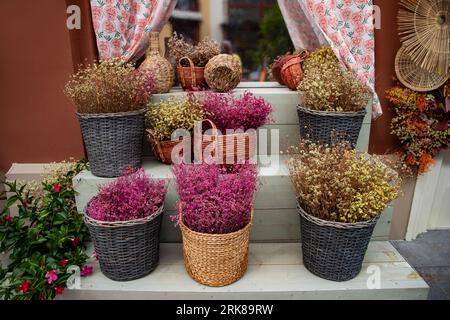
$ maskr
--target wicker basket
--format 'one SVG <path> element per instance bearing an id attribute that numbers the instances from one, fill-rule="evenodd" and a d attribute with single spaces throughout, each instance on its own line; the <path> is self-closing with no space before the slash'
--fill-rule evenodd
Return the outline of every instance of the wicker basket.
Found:
<path id="1" fill-rule="evenodd" d="M 306 51 L 302 51 L 301 53 L 294 55 L 290 56 L 289 58 L 284 60 L 284 63 L 281 69 L 281 76 L 282 82 L 292 90 L 296 90 L 299 84 L 303 79 L 304 74 L 302 68 L 302 62 L 308 57 L 309 53 Z"/>
<path id="2" fill-rule="evenodd" d="M 272 65 L 272 66 L 271 70 L 273 79 L 277 81 L 280 85 L 285 85 L 285 84 L 282 79 L 281 74 L 281 70 L 283 66 L 283 65 L 293 56 L 289 54 L 285 54 L 277 58 Z"/>
<path id="3" fill-rule="evenodd" d="M 172 157 L 172 151 L 174 147 L 178 145 L 181 141 L 171 141 L 173 140 L 162 141 L 158 140 L 155 136 L 153 130 L 147 128 L 147 135 L 150 143 L 152 147 L 153 152 L 157 160 L 158 160 L 165 164 L 173 164 Z M 179 155 L 182 157 L 184 154 Z"/>
<path id="4" fill-rule="evenodd" d="M 116 281 L 129 281 L 144 277 L 151 272 L 157 267 L 159 260 L 159 239 L 163 210 L 163 205 L 157 212 L 150 216 L 142 219 L 120 222 L 108 222 L 95 220 L 85 214 L 84 219 L 94 243 L 95 252 L 98 258 L 101 270 L 104 275 L 109 278 Z"/>
<path id="5" fill-rule="evenodd" d="M 204 72 L 205 68 L 203 67 L 195 67 L 191 59 L 187 57 L 182 57 L 178 63 L 177 70 L 178 78 L 183 89 L 186 90 L 198 90 L 207 87 L 206 81 L 204 76 Z M 182 61 L 186 61 L 189 63 L 189 67 L 185 67 L 181 65 Z"/>
<path id="6" fill-rule="evenodd" d="M 141 110 L 121 113 L 99 114 L 83 114 L 77 113 L 84 141 L 91 170 L 94 175 L 102 177 L 118 177 L 125 166 L 141 167 L 141 162 L 144 126 L 144 119 L 145 109 Z"/>
<path id="7" fill-rule="evenodd" d="M 241 278 L 247 270 L 248 262 L 249 240 L 253 217 L 253 212 L 252 210 L 250 223 L 242 229 L 233 233 L 223 234 L 208 234 L 191 231 L 184 223 L 181 218 L 180 225 L 183 241 L 183 253 L 185 266 L 188 273 L 195 281 L 208 286 L 217 287 L 225 286 L 235 282 Z M 180 217 L 182 216 L 180 211 Z"/>
<path id="8" fill-rule="evenodd" d="M 208 85 L 212 90 L 220 92 L 225 92 L 232 89 L 236 88 L 240 82 L 242 77 L 242 67 L 238 60 L 234 56 L 227 54 L 219 54 L 208 61 L 208 62 L 205 68 L 205 78 Z"/>
<path id="9" fill-rule="evenodd" d="M 301 225 L 301 235 L 303 262 L 306 268 L 312 273 L 324 279 L 340 282 L 350 280 L 356 277 L 361 271 L 363 260 L 375 226 L 378 220 L 378 218 L 366 222 L 348 223 L 331 222 L 319 219 L 308 214 L 297 204 L 297 208 L 300 215 Z"/>
<path id="10" fill-rule="evenodd" d="M 146 54 L 146 58 L 142 64 L 141 63 L 140 69 L 145 69 L 151 71 L 155 77 L 155 86 L 151 93 L 168 93 L 172 87 L 174 83 L 175 74 L 171 63 L 166 59 L 160 55 L 159 48 L 159 32 L 150 32 L 150 44 L 148 50 Z"/>
<path id="11" fill-rule="evenodd" d="M 353 148 L 356 146 L 366 113 L 365 109 L 359 112 L 332 112 L 320 111 L 308 109 L 299 105 L 297 109 L 300 127 L 300 134 L 301 138 L 310 140 L 314 142 L 332 144 L 342 140 L 349 141 Z"/>
<path id="12" fill-rule="evenodd" d="M 250 160 L 254 160 L 256 153 L 257 134 L 256 131 L 257 130 L 231 134 L 219 134 L 216 126 L 212 121 L 207 119 L 202 121 L 209 123 L 212 130 L 211 135 L 207 134 L 203 134 L 202 125 L 198 128 L 200 131 L 195 133 L 194 140 L 195 159 L 200 161 L 203 160 L 205 153 L 207 158 L 212 157 L 217 164 L 234 164 Z"/>

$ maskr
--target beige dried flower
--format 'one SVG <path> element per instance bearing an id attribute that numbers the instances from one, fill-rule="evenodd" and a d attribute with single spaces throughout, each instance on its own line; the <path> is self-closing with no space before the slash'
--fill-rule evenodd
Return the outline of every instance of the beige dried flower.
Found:
<path id="1" fill-rule="evenodd" d="M 187 42 L 182 35 L 178 35 L 175 31 L 173 35 L 169 40 L 168 45 L 169 55 L 178 63 L 182 57 L 187 57 L 192 60 L 194 65 L 198 67 L 204 67 L 212 57 L 220 54 L 220 46 L 218 42 L 207 37 L 203 39 L 195 46 Z M 187 64 L 182 66 L 188 66 Z"/>
<path id="2" fill-rule="evenodd" d="M 371 91 L 367 86 L 356 79 L 353 73 L 343 70 L 337 58 L 330 47 L 323 47 L 312 53 L 303 63 L 304 75 L 303 81 L 299 84 L 298 89 L 302 93 L 304 106 L 310 109 L 323 111 L 346 112 L 356 112 L 365 109 L 372 95 Z"/>
<path id="3" fill-rule="evenodd" d="M 146 127 L 153 130 L 156 137 L 161 141 L 170 140 L 173 132 L 177 129 L 184 129 L 190 131 L 192 130 L 196 121 L 200 121 L 204 119 L 205 113 L 202 109 L 202 106 L 200 102 L 192 96 L 181 99 L 177 99 L 172 97 L 157 103 L 149 104 L 146 116 Z"/>
<path id="4" fill-rule="evenodd" d="M 302 141 L 298 147 L 293 148 L 296 153 L 291 155 L 288 163 L 291 179 L 300 205 L 310 214 L 324 220 L 351 223 L 370 220 L 379 216 L 392 200 L 396 198 L 400 192 L 402 180 L 393 166 L 397 161 L 386 162 L 383 158 L 352 150 L 347 142 L 340 142 L 334 146 L 322 145 Z"/>

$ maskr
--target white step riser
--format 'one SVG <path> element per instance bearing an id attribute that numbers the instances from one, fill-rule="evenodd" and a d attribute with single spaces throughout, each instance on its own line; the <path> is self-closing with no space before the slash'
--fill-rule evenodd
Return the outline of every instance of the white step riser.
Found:
<path id="1" fill-rule="evenodd" d="M 259 173 L 260 186 L 255 198 L 255 219 L 251 239 L 260 242 L 286 242 L 299 241 L 300 237 L 299 219 L 296 209 L 296 200 L 286 166 L 282 157 L 278 166 L 273 166 L 269 168 L 260 168 Z M 153 162 L 146 162 L 144 166 L 148 174 L 160 179 L 168 180 L 168 191 L 165 202 L 166 214 L 164 220 L 161 239 L 164 242 L 180 242 L 179 230 L 174 227 L 168 216 L 176 210 L 176 204 L 178 200 L 175 183 L 170 167 L 158 163 L 153 160 Z M 74 187 L 78 194 L 76 198 L 78 210 L 83 211 L 90 199 L 98 193 L 98 187 L 113 180 L 95 177 L 87 172 L 74 178 Z M 374 233 L 374 240 L 389 240 L 390 223 L 392 216 L 392 209 L 388 209 L 381 218 Z"/>
<path id="2" fill-rule="evenodd" d="M 258 149 L 258 154 L 266 154 L 270 155 L 274 154 L 271 147 L 271 131 L 277 129 L 279 133 L 280 142 L 279 151 L 286 151 L 289 147 L 297 144 L 299 137 L 299 123 L 296 108 L 299 102 L 299 98 L 297 92 L 289 90 L 285 88 L 267 89 L 257 89 L 254 88 L 250 89 L 256 96 L 262 97 L 272 104 L 274 110 L 272 114 L 272 122 L 262 128 L 268 130 L 268 136 L 267 140 L 268 144 L 267 149 Z M 364 120 L 357 146 L 357 150 L 367 151 L 370 133 L 371 121 L 371 105 L 367 106 L 367 114 Z M 186 94 L 178 89 L 174 89 L 170 94 L 162 94 L 154 95 L 153 101 L 156 102 L 166 99 L 170 96 L 181 97 Z M 144 155 L 151 155 L 152 152 L 147 140 L 144 145 Z M 240 96 L 245 89 L 235 89 L 235 95 Z"/>

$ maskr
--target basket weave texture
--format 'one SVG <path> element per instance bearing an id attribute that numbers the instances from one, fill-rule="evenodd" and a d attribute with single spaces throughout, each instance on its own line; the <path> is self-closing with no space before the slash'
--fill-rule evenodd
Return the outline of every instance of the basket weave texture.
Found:
<path id="1" fill-rule="evenodd" d="M 140 69 L 150 70 L 153 74 L 155 78 L 155 86 L 152 92 L 156 94 L 161 93 L 168 93 L 172 87 L 175 79 L 175 75 L 172 64 L 166 59 L 160 55 L 159 48 L 159 32 L 150 32 L 150 44 L 148 50 L 146 54 L 146 58 L 142 64 L 141 63 Z"/>
<path id="2" fill-rule="evenodd" d="M 99 114 L 83 114 L 77 113 L 84 141 L 91 170 L 94 175 L 102 177 L 117 177 L 126 166 L 141 167 L 142 148 L 144 128 L 144 120 L 145 108 L 141 110 L 121 113 Z"/>
<path id="3" fill-rule="evenodd" d="M 129 221 L 119 222 L 107 222 L 95 220 L 85 214 L 84 219 L 94 243 L 95 251 L 99 261 L 101 271 L 107 278 L 117 281 L 128 281 L 138 279 L 145 276 L 151 272 L 157 267 L 159 260 L 159 239 L 163 210 L 163 205 L 157 212 L 146 218 Z"/>
<path id="4" fill-rule="evenodd" d="M 173 164 L 172 157 L 172 151 L 174 147 L 178 145 L 181 141 L 171 141 L 173 140 L 162 141 L 158 140 L 154 135 L 153 130 L 147 128 L 147 136 L 151 145 L 154 154 L 157 160 L 165 164 Z M 183 154 L 179 155 L 183 157 Z"/>
<path id="5" fill-rule="evenodd" d="M 225 54 L 220 54 L 210 59 L 205 67 L 205 78 L 208 85 L 213 91 L 224 92 L 236 88 L 240 82 L 242 77 L 242 67 L 238 60 L 231 55 Z"/>
<path id="6" fill-rule="evenodd" d="M 347 281 L 356 277 L 361 271 L 363 260 L 375 226 L 378 220 L 378 218 L 365 222 L 349 223 L 330 222 L 311 216 L 302 209 L 300 205 L 297 205 L 297 209 L 300 215 L 301 225 L 301 236 L 303 259 L 305 267 L 312 273 L 322 278 L 338 282 Z"/>
<path id="7" fill-rule="evenodd" d="M 297 110 L 300 128 L 300 137 L 303 139 L 307 139 L 317 143 L 321 143 L 332 144 L 342 140 L 350 142 L 353 148 L 356 147 L 363 121 L 365 117 L 366 113 L 365 109 L 359 112 L 331 112 L 314 110 L 308 109 L 298 104 Z"/>
<path id="8" fill-rule="evenodd" d="M 202 88 L 206 88 L 207 86 L 204 74 L 205 70 L 205 67 L 195 67 L 191 59 L 187 57 L 182 57 L 178 63 L 177 70 L 178 78 L 183 89 L 186 90 L 197 90 Z M 182 60 L 188 61 L 190 67 L 185 67 L 181 65 Z"/>
<path id="9" fill-rule="evenodd" d="M 282 82 L 292 90 L 296 90 L 299 84 L 303 79 L 304 75 L 302 67 L 302 62 L 307 58 L 309 54 L 306 50 L 298 54 L 290 56 L 284 60 L 283 59 L 284 63 L 281 69 L 281 76 Z"/>
<path id="10" fill-rule="evenodd" d="M 208 122 L 212 129 L 211 135 L 199 133 L 196 133 L 194 139 L 197 140 L 194 146 L 195 148 L 195 156 L 197 160 L 203 159 L 204 152 L 208 148 L 209 151 L 206 156 L 212 156 L 217 163 L 226 164 L 234 164 L 245 161 L 253 160 L 256 155 L 256 148 L 257 138 L 256 131 L 238 132 L 231 134 L 219 134 L 216 125 L 210 120 L 203 120 L 203 122 Z"/>
<path id="11" fill-rule="evenodd" d="M 188 273 L 195 281 L 208 286 L 217 287 L 225 286 L 235 282 L 241 278 L 245 274 L 248 264 L 249 238 L 252 225 L 253 213 L 252 210 L 250 223 L 239 231 L 227 234 L 207 234 L 192 231 L 184 224 L 181 217 L 180 225 L 183 241 L 183 253 L 185 266 Z"/>

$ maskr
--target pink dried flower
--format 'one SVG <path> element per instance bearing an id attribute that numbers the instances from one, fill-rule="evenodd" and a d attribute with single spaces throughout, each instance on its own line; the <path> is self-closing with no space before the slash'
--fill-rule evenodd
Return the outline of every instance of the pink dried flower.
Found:
<path id="1" fill-rule="evenodd" d="M 232 93 L 223 94 L 211 92 L 204 93 L 202 101 L 203 109 L 209 114 L 208 118 L 215 123 L 219 130 L 224 134 L 226 129 L 243 129 L 244 131 L 250 129 L 257 129 L 270 121 L 270 115 L 273 109 L 270 103 L 268 103 L 264 98 L 256 97 L 250 92 L 246 91 L 241 98 L 234 97 Z"/>
<path id="2" fill-rule="evenodd" d="M 80 273 L 81 277 L 86 277 L 92 275 L 93 271 L 93 267 L 92 266 L 84 265 L 86 266 L 82 266 L 84 267 L 82 268 Z"/>
<path id="3" fill-rule="evenodd" d="M 248 164 L 240 165 L 233 165 L 226 168 L 216 165 L 201 164 L 199 165 L 191 165 L 182 164 L 172 167 L 175 174 L 184 224 L 193 231 L 211 234 L 222 234 L 234 232 L 239 230 L 249 224 L 254 195 L 257 185 L 257 173 L 256 166 Z"/>
<path id="4" fill-rule="evenodd" d="M 156 212 L 163 204 L 166 192 L 166 186 L 164 181 L 158 181 L 147 177 L 143 169 L 130 171 L 129 168 L 124 174 L 111 183 L 101 187 L 99 193 L 90 203 L 87 210 L 87 214 L 94 219 L 104 221 L 126 221 L 148 217 Z"/>

